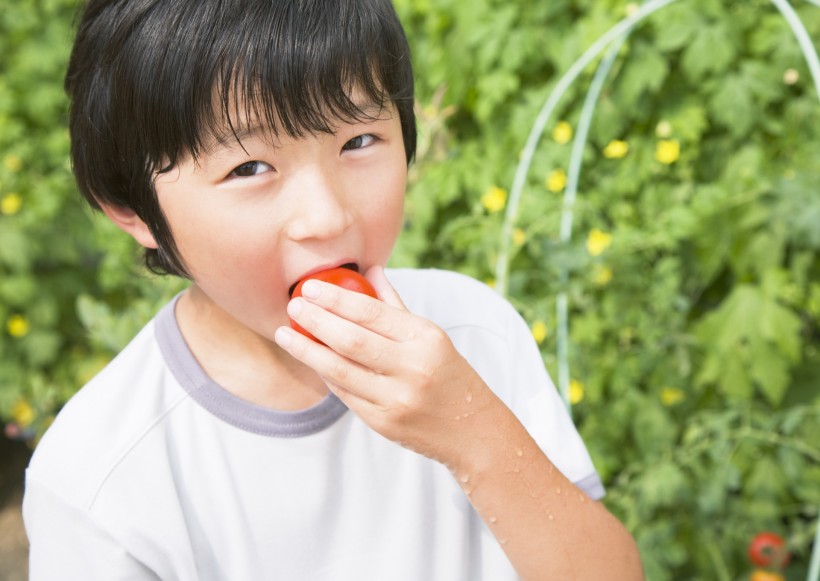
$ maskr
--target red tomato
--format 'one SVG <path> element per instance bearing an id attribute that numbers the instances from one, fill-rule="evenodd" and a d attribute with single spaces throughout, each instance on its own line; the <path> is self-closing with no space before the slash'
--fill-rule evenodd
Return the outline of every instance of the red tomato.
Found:
<path id="1" fill-rule="evenodd" d="M 760 569 L 753 571 L 749 581 L 785 581 L 785 578 L 781 574 Z"/>
<path id="2" fill-rule="evenodd" d="M 786 546 L 784 539 L 778 534 L 771 532 L 761 532 L 754 537 L 748 547 L 748 555 L 751 562 L 758 567 L 773 567 L 779 569 L 785 567 L 788 563 L 790 558 L 790 554 Z"/>
<path id="3" fill-rule="evenodd" d="M 294 290 L 292 296 L 294 298 L 302 296 L 302 287 L 305 281 L 312 279 L 327 282 L 346 289 L 364 294 L 374 298 L 378 298 L 377 294 L 375 290 L 366 278 L 357 272 L 347 268 L 338 267 L 312 274 L 299 281 Z M 291 319 L 290 324 L 293 329 L 307 337 L 319 343 L 323 343 Z"/>

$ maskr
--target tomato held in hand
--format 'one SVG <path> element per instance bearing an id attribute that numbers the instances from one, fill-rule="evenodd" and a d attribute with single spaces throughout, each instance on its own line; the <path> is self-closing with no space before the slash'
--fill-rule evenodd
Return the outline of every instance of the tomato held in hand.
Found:
<path id="1" fill-rule="evenodd" d="M 781 569 L 787 565 L 790 558 L 790 554 L 786 546 L 784 539 L 779 535 L 772 532 L 761 532 L 754 536 L 748 548 L 748 555 L 751 563 L 759 567 L 772 567 L 777 569 Z"/>
<path id="2" fill-rule="evenodd" d="M 292 298 L 302 296 L 302 285 L 308 280 L 314 279 L 330 283 L 340 287 L 367 295 L 373 298 L 378 298 L 376 291 L 367 279 L 356 271 L 347 268 L 339 267 L 312 274 L 299 281 L 292 294 Z M 297 323 L 291 319 L 290 324 L 293 329 L 307 337 L 319 343 L 323 343 Z"/>

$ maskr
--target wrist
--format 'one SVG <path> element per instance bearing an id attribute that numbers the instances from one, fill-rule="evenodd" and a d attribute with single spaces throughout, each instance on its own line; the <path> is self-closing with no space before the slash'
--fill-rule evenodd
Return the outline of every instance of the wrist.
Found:
<path id="1" fill-rule="evenodd" d="M 485 475 L 492 473 L 511 474 L 519 473 L 525 466 L 533 461 L 536 453 L 542 453 L 513 412 L 496 396 L 490 392 L 490 398 L 475 414 L 461 420 L 463 430 L 459 430 L 458 445 L 454 447 L 452 455 L 444 462 L 462 486 L 466 489 L 483 480 Z"/>

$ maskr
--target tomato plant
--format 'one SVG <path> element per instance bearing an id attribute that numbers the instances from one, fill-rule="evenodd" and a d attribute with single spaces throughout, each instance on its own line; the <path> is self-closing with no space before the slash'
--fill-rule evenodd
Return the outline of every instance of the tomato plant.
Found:
<path id="1" fill-rule="evenodd" d="M 318 272 L 305 277 L 297 283 L 292 294 L 293 298 L 302 296 L 302 285 L 308 280 L 318 280 L 330 283 L 349 290 L 367 295 L 374 298 L 378 298 L 376 291 L 365 277 L 351 269 L 343 267 L 335 268 Z M 318 339 L 291 319 L 290 323 L 292 328 L 298 332 L 315 341 L 321 343 Z"/>
<path id="2" fill-rule="evenodd" d="M 755 565 L 761 567 L 770 567 L 781 569 L 787 565 L 790 558 L 790 554 L 783 538 L 779 535 L 773 532 L 761 532 L 754 536 L 748 547 L 748 555 L 751 562 Z"/>

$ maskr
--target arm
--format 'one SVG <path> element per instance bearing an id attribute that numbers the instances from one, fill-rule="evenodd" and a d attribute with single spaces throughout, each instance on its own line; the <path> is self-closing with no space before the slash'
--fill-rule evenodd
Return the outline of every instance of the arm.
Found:
<path id="1" fill-rule="evenodd" d="M 560 473 L 505 404 L 494 394 L 464 358 L 457 352 L 446 334 L 433 324 L 408 312 L 380 270 L 368 274 L 384 303 L 322 283 L 304 287 L 305 298 L 291 304 L 291 316 L 330 347 L 321 346 L 283 328 L 276 333 L 280 345 L 319 373 L 338 396 L 371 427 L 383 435 L 448 467 L 523 579 L 580 578 L 640 579 L 642 575 L 637 550 L 629 533 L 600 504 L 591 501 Z"/>
<path id="2" fill-rule="evenodd" d="M 70 504 L 42 483 L 28 475 L 23 508 L 26 531 L 30 543 L 29 560 L 30 577 L 32 581 L 60 579 L 77 579 L 106 581 L 123 580 L 136 581 L 159 580 L 157 576 L 133 557 L 99 526 L 88 512 Z"/>

